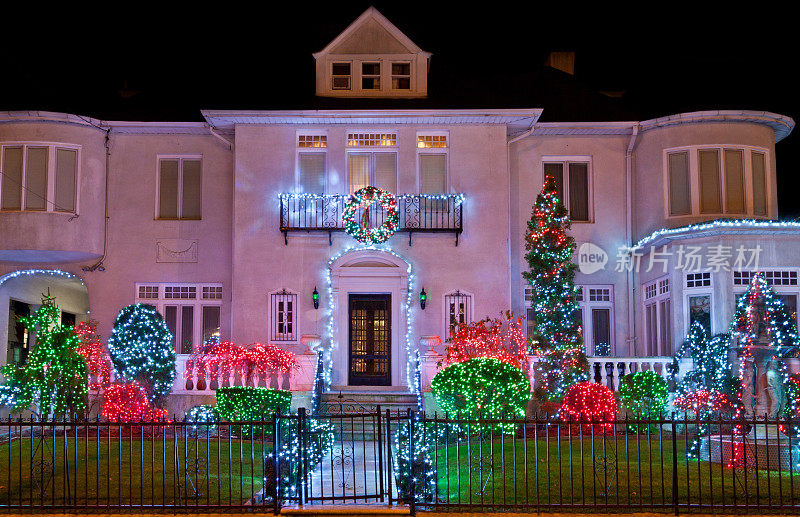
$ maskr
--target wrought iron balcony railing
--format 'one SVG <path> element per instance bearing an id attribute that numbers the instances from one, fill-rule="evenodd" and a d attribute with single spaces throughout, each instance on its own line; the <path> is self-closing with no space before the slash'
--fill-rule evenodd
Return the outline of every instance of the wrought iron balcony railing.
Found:
<path id="1" fill-rule="evenodd" d="M 450 233 L 455 234 L 457 246 L 459 236 L 463 229 L 463 219 L 462 215 L 464 194 L 435 195 L 405 194 L 396 196 L 399 219 L 399 227 L 397 231 L 409 233 L 409 243 L 414 232 L 430 232 Z M 280 194 L 280 229 L 284 235 L 285 243 L 288 244 L 288 233 L 297 231 L 314 232 L 328 232 L 331 241 L 333 232 L 345 230 L 342 215 L 350 196 L 346 194 L 320 195 L 306 194 Z M 368 207 L 370 226 L 379 226 L 386 221 L 386 211 L 377 203 L 373 203 Z"/>

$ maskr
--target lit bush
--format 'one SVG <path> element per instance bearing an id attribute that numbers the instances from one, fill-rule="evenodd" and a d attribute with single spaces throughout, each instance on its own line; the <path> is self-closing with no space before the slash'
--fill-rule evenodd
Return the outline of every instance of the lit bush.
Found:
<path id="1" fill-rule="evenodd" d="M 659 374 L 651 370 L 632 373 L 624 376 L 620 384 L 619 391 L 621 400 L 625 406 L 632 414 L 627 416 L 628 419 L 639 420 L 660 420 L 667 405 L 668 393 L 668 384 Z M 659 432 L 660 426 L 656 424 L 648 425 L 630 425 L 628 430 L 642 432 L 649 430 L 649 432 Z"/>
<path id="2" fill-rule="evenodd" d="M 581 431 L 586 434 L 601 434 L 612 433 L 614 429 L 613 421 L 617 418 L 618 405 L 613 392 L 607 387 L 598 383 L 582 382 L 572 385 L 566 392 L 561 404 L 560 415 L 562 419 L 580 427 Z"/>
<path id="3" fill-rule="evenodd" d="M 453 417 L 459 414 L 466 418 L 487 417 L 503 417 L 524 418 L 527 405 L 531 397 L 531 389 L 529 380 L 519 368 L 494 358 L 479 357 L 462 362 L 453 364 L 437 373 L 431 384 L 431 390 L 437 402 L 447 415 Z M 513 432 L 516 426 L 510 423 L 502 426 L 503 432 Z M 477 430 L 485 430 L 483 426 L 470 426 Z"/>
<path id="4" fill-rule="evenodd" d="M 114 383 L 104 389 L 103 396 L 102 416 L 110 422 L 117 423 L 152 422 L 167 420 L 167 410 L 154 407 L 150 404 L 145 390 L 136 382 L 127 383 Z"/>
<path id="5" fill-rule="evenodd" d="M 266 421 L 272 418 L 273 413 L 286 414 L 290 408 L 292 395 L 290 391 L 280 390 L 262 387 L 221 387 L 216 391 L 217 403 L 216 408 L 220 417 L 227 421 L 232 423 L 248 421 Z M 255 438 L 272 432 L 269 426 L 259 426 L 244 425 L 235 427 L 233 431 L 241 436 L 248 437 L 252 435 Z"/>
<path id="6" fill-rule="evenodd" d="M 207 436 L 216 434 L 218 429 L 219 415 L 215 407 L 207 405 L 199 405 L 191 408 L 185 413 L 184 421 L 193 424 L 187 427 L 189 434 L 196 436 Z"/>

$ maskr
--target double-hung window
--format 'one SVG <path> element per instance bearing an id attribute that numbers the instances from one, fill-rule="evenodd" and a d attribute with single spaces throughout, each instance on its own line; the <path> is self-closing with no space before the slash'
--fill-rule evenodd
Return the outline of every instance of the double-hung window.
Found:
<path id="1" fill-rule="evenodd" d="M 381 90 L 381 62 L 361 62 L 361 84 L 362 90 Z"/>
<path id="2" fill-rule="evenodd" d="M 417 136 L 417 147 L 419 178 L 419 194 L 439 195 L 447 193 L 449 136 L 447 132 L 419 132 Z"/>
<path id="3" fill-rule="evenodd" d="M 202 183 L 201 179 L 202 161 L 201 156 L 160 156 L 158 160 L 159 184 L 157 195 L 157 219 L 173 219 L 196 220 L 201 219 L 202 196 Z"/>
<path id="4" fill-rule="evenodd" d="M 201 345 L 218 342 L 220 338 L 220 327 L 223 292 L 222 285 L 218 283 L 202 284 L 176 283 L 136 283 L 136 303 L 144 303 L 154 305 L 162 316 L 173 336 L 173 344 L 177 354 L 190 354 L 199 350 Z"/>
<path id="5" fill-rule="evenodd" d="M 411 90 L 411 63 L 405 62 L 396 62 L 391 64 L 392 80 L 392 89 L 397 90 Z"/>
<path id="6" fill-rule="evenodd" d="M 665 356 L 673 354 L 672 335 L 672 310 L 669 278 L 665 277 L 644 285 L 645 333 L 645 349 L 642 354 L 647 357 L 656 356 Z"/>
<path id="7" fill-rule="evenodd" d="M 554 157 L 545 159 L 543 163 L 544 177 L 551 176 L 555 179 L 557 195 L 567 209 L 571 220 L 586 222 L 591 221 L 590 162 L 589 158 L 566 158 Z"/>
<path id="8" fill-rule="evenodd" d="M 22 142 L 0 144 L 0 210 L 15 211 L 39 211 L 77 213 L 77 184 L 80 147 L 67 144 L 31 143 Z"/>
<path id="9" fill-rule="evenodd" d="M 353 193 L 366 186 L 371 185 L 395 193 L 397 182 L 397 133 L 348 133 L 347 140 L 347 151 L 350 193 Z"/>
<path id="10" fill-rule="evenodd" d="M 311 133 L 303 132 L 297 134 L 297 190 L 304 193 L 317 194 L 324 194 L 327 150 L 327 134 L 318 132 Z"/>
<path id="11" fill-rule="evenodd" d="M 331 71 L 332 82 L 331 87 L 334 90 L 351 90 L 352 66 L 351 62 L 333 62 Z"/>

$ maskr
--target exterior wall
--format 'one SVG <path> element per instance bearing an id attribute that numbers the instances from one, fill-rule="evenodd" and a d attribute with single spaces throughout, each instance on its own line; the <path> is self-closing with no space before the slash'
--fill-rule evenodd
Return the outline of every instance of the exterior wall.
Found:
<path id="1" fill-rule="evenodd" d="M 777 191 L 776 186 L 775 135 L 772 129 L 763 125 L 742 122 L 704 123 L 683 124 L 651 129 L 640 134 L 633 155 L 633 242 L 663 227 L 673 228 L 708 220 L 720 219 L 720 215 L 667 217 L 664 150 L 676 147 L 725 144 L 753 146 L 765 148 L 768 153 L 768 218 L 777 218 Z"/>

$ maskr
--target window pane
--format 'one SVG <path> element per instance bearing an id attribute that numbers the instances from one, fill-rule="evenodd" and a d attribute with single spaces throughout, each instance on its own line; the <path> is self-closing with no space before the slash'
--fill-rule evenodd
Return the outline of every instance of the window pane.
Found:
<path id="1" fill-rule="evenodd" d="M 25 181 L 25 210 L 46 210 L 47 184 L 48 148 L 38 147 L 29 147 L 27 150 L 27 157 Z"/>
<path id="2" fill-rule="evenodd" d="M 181 306 L 181 340 L 179 353 L 186 354 L 191 354 L 193 351 L 193 329 L 194 321 L 193 306 Z"/>
<path id="3" fill-rule="evenodd" d="M 689 299 L 690 321 L 690 326 L 695 322 L 699 322 L 705 329 L 708 335 L 711 335 L 711 299 L 710 295 L 703 295 L 699 296 L 691 296 Z"/>
<path id="4" fill-rule="evenodd" d="M 2 209 L 7 210 L 17 210 L 21 209 L 22 176 L 22 147 L 3 147 L 2 168 L 3 175 L 0 179 L 2 183 Z"/>
<path id="5" fill-rule="evenodd" d="M 594 355 L 606 356 L 610 355 L 610 309 L 592 309 L 592 328 L 594 351 Z"/>
<path id="6" fill-rule="evenodd" d="M 559 163 L 544 163 L 544 174 L 545 178 L 549 175 L 555 179 L 556 187 L 556 193 L 560 201 L 563 203 L 565 202 L 563 184 L 563 164 Z"/>
<path id="7" fill-rule="evenodd" d="M 362 63 L 362 75 L 380 75 L 380 63 Z"/>
<path id="8" fill-rule="evenodd" d="M 299 187 L 302 192 L 316 194 L 324 194 L 325 175 L 325 153 L 319 152 L 315 153 L 300 153 L 299 158 Z"/>
<path id="9" fill-rule="evenodd" d="M 77 166 L 77 151 L 69 149 L 56 149 L 56 156 L 55 198 L 56 210 L 71 212 L 75 211 L 76 172 Z"/>
<path id="10" fill-rule="evenodd" d="M 185 219 L 201 219 L 202 193 L 201 170 L 201 160 L 182 160 L 183 169 L 182 184 L 183 189 L 182 208 L 181 218 Z"/>
<path id="11" fill-rule="evenodd" d="M 725 149 L 725 176 L 726 212 L 733 213 L 745 213 L 744 185 L 744 176 L 743 151 L 734 149 Z"/>
<path id="12" fill-rule="evenodd" d="M 374 153 L 374 160 L 375 166 L 374 173 L 374 186 L 390 192 L 395 192 L 396 188 L 396 153 L 391 152 L 389 153 Z"/>
<path id="13" fill-rule="evenodd" d="M 353 193 L 369 185 L 369 170 L 370 154 L 363 154 L 349 153 L 349 160 L 350 192 Z"/>
<path id="14" fill-rule="evenodd" d="M 178 188 L 178 171 L 179 163 L 177 159 L 172 160 L 160 160 L 160 167 L 159 204 L 159 218 L 178 218 L 177 204 Z"/>
<path id="15" fill-rule="evenodd" d="M 332 75 L 350 75 L 351 66 L 350 63 L 333 63 L 332 66 Z"/>
<path id="16" fill-rule="evenodd" d="M 569 199 L 570 205 L 569 210 L 571 220 L 580 221 L 589 221 L 589 213 L 588 172 L 588 164 L 584 163 L 569 163 Z"/>
<path id="17" fill-rule="evenodd" d="M 432 154 L 424 153 L 419 155 L 420 179 L 420 194 L 444 194 L 446 187 L 446 154 Z"/>
<path id="18" fill-rule="evenodd" d="M 392 75 L 410 75 L 410 63 L 392 63 Z"/>
<path id="19" fill-rule="evenodd" d="M 220 323 L 220 306 L 203 306 L 202 311 L 203 339 L 203 344 L 219 341 Z"/>
<path id="20" fill-rule="evenodd" d="M 671 303 L 669 299 L 665 299 L 660 302 L 660 349 L 658 355 L 661 356 L 672 355 L 671 326 Z"/>
<path id="21" fill-rule="evenodd" d="M 177 330 L 177 306 L 166 306 L 164 309 L 164 318 L 168 328 L 173 338 L 173 348 L 177 351 L 178 349 L 176 345 L 178 339 Z"/>
<path id="22" fill-rule="evenodd" d="M 752 157 L 753 194 L 753 210 L 755 215 L 767 215 L 766 186 L 766 174 L 765 153 L 753 152 Z"/>
<path id="23" fill-rule="evenodd" d="M 715 149 L 698 150 L 698 163 L 700 190 L 700 209 L 701 213 L 721 213 L 720 167 L 720 160 L 719 151 Z"/>
<path id="24" fill-rule="evenodd" d="M 789 294 L 777 294 L 778 298 L 783 302 L 790 317 L 794 320 L 795 324 L 797 323 L 797 295 Z"/>
<path id="25" fill-rule="evenodd" d="M 684 215 L 691 213 L 691 200 L 689 176 L 688 152 L 679 152 L 668 154 L 670 215 Z"/>

